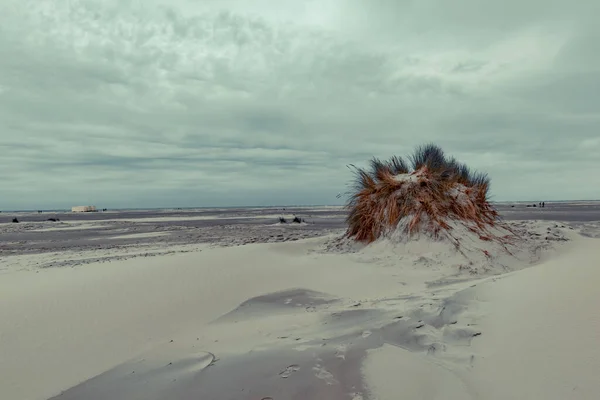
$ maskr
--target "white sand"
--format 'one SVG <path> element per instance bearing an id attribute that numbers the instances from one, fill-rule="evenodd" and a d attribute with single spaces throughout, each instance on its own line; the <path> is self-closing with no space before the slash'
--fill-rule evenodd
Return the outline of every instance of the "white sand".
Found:
<path id="1" fill-rule="evenodd" d="M 419 355 L 400 348 L 388 345 L 369 352 L 368 358 L 364 366 L 365 373 L 371 393 L 371 400 L 383 400 L 400 398 L 413 399 L 428 399 L 433 400 L 462 399 L 466 400 L 471 398 L 467 386 L 453 372 Z"/>
<path id="2" fill-rule="evenodd" d="M 596 239 L 582 239 L 576 250 L 543 264 L 484 285 L 477 292 L 478 301 L 482 302 L 479 312 L 484 315 L 479 324 L 485 333 L 474 343 L 473 350 L 477 356 L 470 379 L 479 398 L 496 399 L 520 398 L 527 399 L 599 399 L 600 393 L 600 242 Z"/>
<path id="3" fill-rule="evenodd" d="M 331 260 L 325 270 L 321 260 L 297 256 L 304 250 L 295 245 L 257 245 L 207 250 L 198 253 L 128 260 L 105 264 L 91 264 L 81 268 L 51 269 L 36 272 L 16 272 L 2 275 L 0 286 L 0 399 L 45 399 L 174 337 L 178 333 L 198 335 L 203 325 L 229 311 L 250 297 L 282 289 L 305 287 L 328 292 L 343 297 L 351 297 L 355 292 L 372 296 L 397 290 L 397 283 L 386 278 L 390 273 L 374 274 L 368 264 L 346 265 L 346 256 L 326 257 Z"/>
<path id="4" fill-rule="evenodd" d="M 208 249 L 197 252 L 85 265 L 81 267 L 23 271 L 14 268 L 0 275 L 0 399 L 44 400 L 146 352 L 175 341 L 181 350 L 193 343 L 223 359 L 216 366 L 226 368 L 229 355 L 258 354 L 261 349 L 292 348 L 300 355 L 310 355 L 315 340 L 327 348 L 331 338 L 337 337 L 335 358 L 350 362 L 352 345 L 369 346 L 362 370 L 366 383 L 365 388 L 355 387 L 319 398 L 343 399 L 597 399 L 600 388 L 600 311 L 599 270 L 600 247 L 595 239 L 576 238 L 569 246 L 559 247 L 561 254 L 536 266 L 494 278 L 478 276 L 455 276 L 456 257 L 450 254 L 428 253 L 401 256 L 394 250 L 381 245 L 378 250 L 339 254 L 321 253 L 325 239 L 311 239 L 302 242 Z M 299 287 L 328 294 L 335 302 L 285 311 L 251 306 L 231 315 L 221 323 L 207 325 L 252 297 Z M 325 390 L 339 386 L 339 371 L 319 361 L 310 368 L 296 367 L 292 358 L 272 372 L 281 386 L 294 381 L 281 375 L 307 373 L 323 383 Z M 457 320 L 438 325 L 430 317 L 440 314 Z M 383 329 L 401 315 L 408 325 Z M 368 341 L 380 335 L 388 343 L 381 347 Z M 336 315 L 363 310 L 364 314 L 347 314 L 346 320 Z M 357 332 L 358 337 L 342 339 Z M 229 385 L 243 384 L 234 379 Z"/>
<path id="5" fill-rule="evenodd" d="M 600 281 L 600 247 L 597 240 L 580 238 L 575 246 L 555 259 L 536 266 L 497 278 L 489 278 L 464 292 L 463 298 L 469 303 L 468 311 L 459 319 L 459 323 L 467 323 L 482 335 L 474 338 L 470 346 L 451 349 L 454 355 L 469 361 L 452 363 L 435 357 L 425 357 L 397 348 L 381 348 L 371 352 L 364 368 L 374 400 L 396 399 L 399 393 L 413 399 L 487 399 L 491 400 L 520 399 L 598 399 L 600 388 L 600 293 L 597 286 Z"/>

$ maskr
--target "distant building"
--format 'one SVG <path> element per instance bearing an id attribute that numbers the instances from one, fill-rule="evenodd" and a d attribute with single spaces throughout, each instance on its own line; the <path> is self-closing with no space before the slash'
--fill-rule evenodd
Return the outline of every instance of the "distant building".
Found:
<path id="1" fill-rule="evenodd" d="M 71 211 L 74 212 L 96 212 L 97 210 L 95 206 L 74 206 Z"/>

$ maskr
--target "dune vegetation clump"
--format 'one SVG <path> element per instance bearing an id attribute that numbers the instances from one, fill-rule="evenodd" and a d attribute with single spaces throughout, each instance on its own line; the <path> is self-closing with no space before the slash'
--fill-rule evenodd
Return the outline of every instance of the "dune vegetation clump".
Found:
<path id="1" fill-rule="evenodd" d="M 457 230 L 462 230 L 476 236 L 479 240 L 507 243 L 511 240 L 511 230 L 498 219 L 498 214 L 489 201 L 490 180 L 487 174 L 474 171 L 454 158 L 446 156 L 439 146 L 428 144 L 417 148 L 411 156 L 406 159 L 395 156 L 386 161 L 375 158 L 371 160 L 370 168 L 364 169 L 352 166 L 356 176 L 347 206 L 349 210 L 347 236 L 363 243 L 370 243 L 382 237 L 410 238 L 422 234 L 435 239 L 444 238 L 456 238 Z"/>

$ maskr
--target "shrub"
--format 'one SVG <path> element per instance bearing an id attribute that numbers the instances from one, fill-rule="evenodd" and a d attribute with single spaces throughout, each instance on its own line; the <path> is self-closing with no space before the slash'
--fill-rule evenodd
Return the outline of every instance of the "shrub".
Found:
<path id="1" fill-rule="evenodd" d="M 410 236 L 419 232 L 424 232 L 434 237 L 438 237 L 440 232 L 452 230 L 452 221 L 459 221 L 467 225 L 469 230 L 488 240 L 501 239 L 490 236 L 486 229 L 497 224 L 498 214 L 489 202 L 490 179 L 487 174 L 474 171 L 464 164 L 446 156 L 440 147 L 433 144 L 428 144 L 416 148 L 413 154 L 406 159 L 395 156 L 386 161 L 375 158 L 370 161 L 370 168 L 365 169 L 351 166 L 355 175 L 354 183 L 347 206 L 349 210 L 347 236 L 361 242 L 369 243 L 400 228 L 402 235 Z"/>

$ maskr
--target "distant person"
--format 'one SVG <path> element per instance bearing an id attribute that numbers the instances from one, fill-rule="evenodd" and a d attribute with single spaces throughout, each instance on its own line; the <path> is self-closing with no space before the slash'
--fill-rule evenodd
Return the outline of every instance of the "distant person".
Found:
<path id="1" fill-rule="evenodd" d="M 545 202 L 542 202 L 542 208 L 545 208 Z"/>

